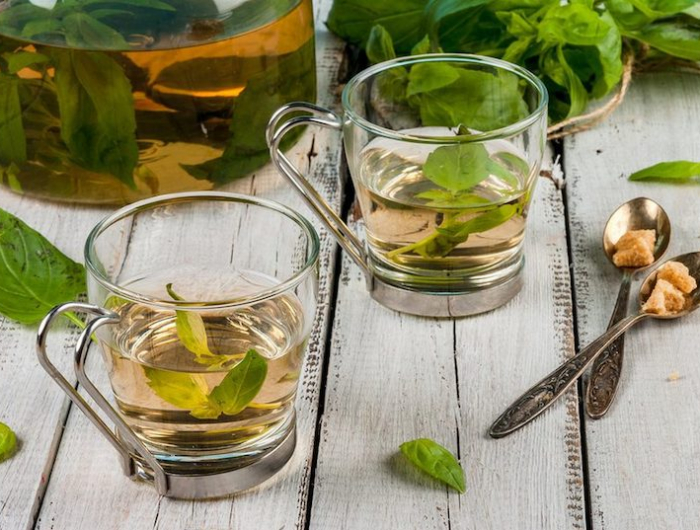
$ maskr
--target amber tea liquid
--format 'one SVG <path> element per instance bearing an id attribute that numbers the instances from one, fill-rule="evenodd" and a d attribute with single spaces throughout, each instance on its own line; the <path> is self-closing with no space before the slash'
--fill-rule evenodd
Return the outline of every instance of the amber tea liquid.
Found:
<path id="1" fill-rule="evenodd" d="M 15 191 L 52 199 L 97 203 L 125 203 L 153 195 L 188 190 L 206 190 L 252 172 L 268 161 L 263 129 L 274 109 L 292 100 L 314 101 L 316 90 L 312 7 L 311 0 L 280 1 L 256 14 L 246 24 L 246 4 L 230 13 L 218 13 L 211 0 L 166 0 L 175 11 L 164 11 L 161 19 L 188 8 L 194 14 L 164 28 L 154 26 L 153 31 L 132 26 L 141 14 L 119 15 L 119 11 L 138 10 L 134 2 L 99 20 L 115 29 L 128 44 L 128 49 L 86 48 L 82 41 L 72 54 L 104 53 L 121 68 L 130 85 L 136 126 L 134 133 L 138 149 L 138 161 L 133 169 L 133 185 L 80 159 L 82 154 L 68 148 L 61 133 L 64 121 L 55 85 L 56 70 L 51 62 L 25 67 L 14 73 L 0 61 L 0 82 L 18 80 L 21 125 L 26 139 L 26 154 L 4 153 L 0 144 L 0 181 Z M 30 20 L 17 22 L 8 7 L 0 6 L 0 52 L 9 53 L 29 52 L 52 58 L 54 50 L 65 51 L 67 45 L 60 33 L 75 30 L 56 14 L 64 28 L 23 39 Z M 0 124 L 17 116 L 0 116 Z M 28 2 L 21 0 L 12 5 L 21 7 Z"/>
<path id="2" fill-rule="evenodd" d="M 174 312 L 114 298 L 105 304 L 120 315 L 121 321 L 109 330 L 109 339 L 102 342 L 116 404 L 127 423 L 155 454 L 198 457 L 239 452 L 250 455 L 274 447 L 290 430 L 294 420 L 293 403 L 306 344 L 305 319 L 300 300 L 289 293 L 242 308 L 198 311 L 203 322 L 209 350 L 217 356 L 216 362 L 203 362 L 185 346 L 179 336 Z M 249 349 L 255 349 L 267 362 L 267 374 L 260 390 L 250 403 L 237 414 L 214 413 L 212 417 L 201 417 L 195 409 L 202 396 L 208 395 L 243 358 Z M 196 295 L 197 286 L 204 288 L 212 282 L 221 284 L 221 275 L 214 278 L 183 276 L 180 269 L 162 273 L 130 284 L 129 288 L 168 298 L 163 286 L 171 281 L 190 297 Z M 257 273 L 245 272 L 226 278 L 228 296 L 243 296 L 277 284 L 276 280 Z"/>

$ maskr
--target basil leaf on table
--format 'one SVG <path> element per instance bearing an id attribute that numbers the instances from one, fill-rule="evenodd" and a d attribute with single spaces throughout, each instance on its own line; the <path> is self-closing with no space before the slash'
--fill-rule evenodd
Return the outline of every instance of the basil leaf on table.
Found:
<path id="1" fill-rule="evenodd" d="M 644 28 L 631 34 L 636 38 L 652 47 L 674 56 L 694 61 L 700 61 L 700 28 L 696 25 L 687 24 L 681 21 L 671 21 L 667 22 L 659 22 L 655 24 Z"/>
<path id="2" fill-rule="evenodd" d="M 61 136 L 76 163 L 92 171 L 112 174 L 129 187 L 135 188 L 134 171 L 138 161 L 138 147 L 136 141 L 136 124 L 130 83 L 120 66 L 106 54 L 98 52 L 63 50 L 56 50 L 50 52 L 56 68 L 55 81 L 61 118 Z"/>
<path id="3" fill-rule="evenodd" d="M 208 398 L 214 403 L 219 406 L 226 415 L 236 415 L 248 406 L 259 392 L 266 378 L 268 368 L 266 359 L 252 349 L 246 353 L 245 358 L 235 366 L 211 392 Z"/>
<path id="4" fill-rule="evenodd" d="M 4 423 L 0 422 L 0 462 L 1 462 L 11 457 L 14 453 L 16 448 L 17 442 L 16 436 L 12 429 Z"/>
<path id="5" fill-rule="evenodd" d="M 446 484 L 460 493 L 464 493 L 466 490 L 464 472 L 458 461 L 451 452 L 431 439 L 421 438 L 401 444 L 400 450 L 414 466 L 436 479 Z"/>
<path id="6" fill-rule="evenodd" d="M 629 180 L 634 181 L 650 180 L 679 181 L 689 180 L 700 176 L 700 162 L 682 161 L 670 161 L 656 164 L 638 171 L 629 176 Z"/>
<path id="7" fill-rule="evenodd" d="M 84 267 L 68 258 L 40 234 L 12 215 L 0 208 L 0 312 L 10 318 L 25 324 L 34 324 L 40 321 L 50 309 L 61 303 L 73 300 L 80 294 L 85 292 L 86 284 Z"/>

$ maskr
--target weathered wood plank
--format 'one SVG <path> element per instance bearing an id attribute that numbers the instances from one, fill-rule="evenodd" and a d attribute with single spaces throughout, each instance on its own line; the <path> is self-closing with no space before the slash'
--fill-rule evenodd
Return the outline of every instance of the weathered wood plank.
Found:
<path id="1" fill-rule="evenodd" d="M 540 180 L 526 245 L 526 287 L 514 301 L 488 314 L 454 321 L 418 318 L 389 311 L 370 299 L 357 268 L 345 257 L 329 360 L 330 366 L 311 521 L 312 529 L 425 528 L 503 529 L 508 528 L 585 528 L 577 397 L 572 391 L 564 402 L 522 432 L 504 440 L 489 440 L 486 432 L 491 423 L 514 398 L 540 376 L 573 353 L 573 341 L 570 292 L 562 196 L 551 179 Z M 418 437 L 431 437 L 460 455 L 467 476 L 468 492 L 461 497 L 410 469 L 397 451 L 400 443 Z"/>
<path id="2" fill-rule="evenodd" d="M 321 272 L 317 321 L 312 334 L 297 402 L 298 410 L 299 441 L 294 459 L 278 476 L 256 490 L 231 498 L 208 502 L 173 501 L 159 498 L 153 489 L 145 485 L 131 482 L 121 475 L 112 449 L 79 412 L 72 410 L 36 528 L 104 529 L 205 527 L 209 529 L 260 528 L 266 529 L 292 525 L 303 527 L 306 515 L 306 504 L 317 417 L 318 399 L 330 296 L 332 291 L 335 254 L 335 243 L 322 232 Z M 339 137 L 335 135 L 313 130 L 294 148 L 292 159 L 311 173 L 311 178 L 334 207 L 339 208 L 341 200 L 341 188 L 337 175 Z M 337 72 L 342 60 L 343 45 L 324 31 L 320 21 L 325 19 L 322 6 L 317 6 L 318 31 L 317 36 L 319 86 L 319 102 L 332 106 L 335 101 Z M 251 178 L 234 183 L 227 189 L 278 200 L 312 217 L 291 188 L 272 168 L 266 167 Z M 94 379 L 105 389 L 106 379 L 103 372 Z M 101 367 L 99 361 L 91 363 L 98 371 Z M 43 384 L 49 385 L 47 376 Z M 23 522 L 27 517 L 16 519 Z"/>
<path id="3" fill-rule="evenodd" d="M 23 326 L 0 316 L 0 420 L 14 429 L 19 439 L 19 450 L 14 457 L 0 465 L 0 530 L 19 530 L 32 526 L 36 511 L 43 495 L 63 428 L 67 410 L 67 402 L 59 389 L 39 366 L 35 352 L 36 326 Z M 82 262 L 82 251 L 85 239 L 92 226 L 105 215 L 106 210 L 99 208 L 71 207 L 18 196 L 0 189 L 0 207 L 20 217 L 28 224 L 43 234 L 61 250 L 73 259 Z M 71 348 L 76 334 L 66 325 L 62 325 L 52 335 L 49 345 L 57 365 L 63 369 L 69 369 L 72 364 Z"/>
<path id="4" fill-rule="evenodd" d="M 696 410 L 700 394 L 700 365 L 697 360 L 698 314 L 685 320 L 677 322 L 645 323 L 627 335 L 624 371 L 617 398 L 607 416 L 600 420 L 585 420 L 586 427 L 593 528 L 597 530 L 674 529 L 700 527 L 700 418 Z M 636 79 L 622 106 L 606 121 L 591 131 L 579 134 L 565 142 L 565 170 L 571 219 L 578 326 L 581 344 L 585 345 L 605 330 L 613 306 L 621 275 L 604 257 L 600 243 L 606 218 L 622 202 L 638 196 L 647 196 L 660 203 L 670 215 L 673 231 L 668 257 L 700 249 L 698 210 L 700 190 L 696 185 L 676 185 L 627 182 L 626 177 L 634 171 L 658 162 L 677 159 L 700 160 L 700 77 L 675 74 L 655 74 Z M 674 371 L 681 376 L 676 382 L 667 379 Z"/>

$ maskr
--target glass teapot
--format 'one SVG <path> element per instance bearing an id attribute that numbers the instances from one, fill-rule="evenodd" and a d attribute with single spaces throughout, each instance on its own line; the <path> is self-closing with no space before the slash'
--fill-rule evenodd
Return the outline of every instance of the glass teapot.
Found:
<path id="1" fill-rule="evenodd" d="M 294 100 L 315 100 L 316 89 L 312 0 L 0 0 L 0 182 L 14 191 L 54 200 L 93 203 L 122 204 L 153 195 L 186 190 L 207 190 L 250 173 L 268 161 L 264 127 L 275 109 Z"/>

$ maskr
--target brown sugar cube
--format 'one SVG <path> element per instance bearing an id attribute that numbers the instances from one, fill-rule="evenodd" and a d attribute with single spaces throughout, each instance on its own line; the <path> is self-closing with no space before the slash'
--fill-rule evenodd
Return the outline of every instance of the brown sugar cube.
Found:
<path id="1" fill-rule="evenodd" d="M 697 281 L 689 273 L 689 269 L 683 264 L 679 262 L 671 261 L 663 265 L 657 272 L 657 278 L 662 279 L 667 281 L 684 293 L 688 294 L 697 288 Z"/>
<path id="2" fill-rule="evenodd" d="M 621 267 L 640 267 L 650 265 L 654 260 L 654 256 L 653 252 L 656 239 L 655 230 L 633 230 L 625 233 L 618 241 L 615 245 L 616 252 L 613 256 L 613 261 L 616 266 Z"/>
<path id="3" fill-rule="evenodd" d="M 686 300 L 683 293 L 666 280 L 658 279 L 650 296 L 642 307 L 643 311 L 660 315 L 669 315 L 680 311 L 684 309 L 686 304 Z"/>

